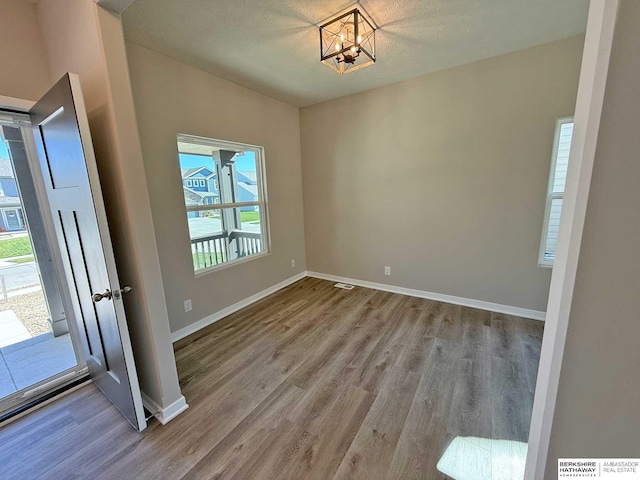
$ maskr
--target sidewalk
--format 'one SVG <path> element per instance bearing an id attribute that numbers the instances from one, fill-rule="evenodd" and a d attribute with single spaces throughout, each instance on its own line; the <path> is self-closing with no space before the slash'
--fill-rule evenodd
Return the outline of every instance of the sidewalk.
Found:
<path id="1" fill-rule="evenodd" d="M 36 291 L 41 289 L 41 281 L 37 266 L 34 260 L 22 263 L 13 263 L 12 260 L 21 260 L 33 258 L 32 254 L 0 259 L 0 295 L 4 296 L 4 289 L 6 288 L 8 296 L 12 296 Z"/>
<path id="2" fill-rule="evenodd" d="M 34 254 L 27 254 L 29 255 L 24 255 L 0 259 L 0 270 L 4 267 L 9 267 L 19 265 L 23 265 L 28 264 L 35 263 Z M 32 262 L 17 263 L 12 261 L 25 259 L 27 258 L 33 258 Z"/>
<path id="3" fill-rule="evenodd" d="M 26 236 L 28 236 L 28 232 L 23 230 L 23 231 L 1 232 L 0 235 L 0 241 L 5 240 L 16 238 L 20 238 Z"/>

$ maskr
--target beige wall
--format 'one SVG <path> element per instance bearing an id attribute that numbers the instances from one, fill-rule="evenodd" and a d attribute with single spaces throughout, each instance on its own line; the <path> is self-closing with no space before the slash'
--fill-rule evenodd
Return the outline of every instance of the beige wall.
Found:
<path id="1" fill-rule="evenodd" d="M 20 0 L 1 0 L 0 5 L 0 19 L 2 20 L 0 28 L 0 95 L 27 100 L 36 100 L 46 92 L 52 83 L 45 54 L 43 41 L 39 28 L 36 4 Z"/>
<path id="2" fill-rule="evenodd" d="M 551 271 L 537 265 L 556 116 L 573 115 L 584 38 L 580 36 L 420 77 L 411 80 L 301 109 L 301 122 L 305 229 L 308 270 L 535 310 L 545 310 Z M 385 264 L 393 267 L 391 277 L 383 275 Z"/>
<path id="3" fill-rule="evenodd" d="M 562 457 L 640 457 L 640 349 L 637 342 L 640 337 L 640 223 L 638 213 L 640 206 L 640 62 L 637 47 L 640 43 L 640 3 L 635 0 L 622 0 L 620 8 L 610 64 L 575 286 L 561 373 L 545 479 L 557 478 L 557 458 Z"/>
<path id="4" fill-rule="evenodd" d="M 206 73 L 134 44 L 126 43 L 150 197 L 171 326 L 174 332 L 294 275 L 305 270 L 304 239 L 298 109 Z M 270 255 L 195 277 L 193 270 L 180 170 L 177 158 L 176 133 L 183 133 L 264 146 L 265 153 L 272 250 Z M 193 311 L 185 313 L 183 307 L 184 299 L 192 299 Z M 296 269 L 289 268 L 292 257 L 296 259 Z"/>
<path id="5" fill-rule="evenodd" d="M 67 71 L 79 74 L 82 86 L 109 222 L 121 285 L 131 284 L 135 290 L 124 300 L 141 387 L 144 393 L 164 409 L 182 399 L 177 377 L 152 222 L 127 68 L 124 39 L 119 18 L 98 6 L 91 0 L 49 0 L 38 2 L 39 19 L 53 78 L 59 78 Z"/>

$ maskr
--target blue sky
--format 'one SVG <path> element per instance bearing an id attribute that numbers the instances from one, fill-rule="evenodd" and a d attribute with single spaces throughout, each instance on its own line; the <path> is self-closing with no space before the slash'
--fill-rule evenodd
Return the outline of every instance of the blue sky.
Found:
<path id="1" fill-rule="evenodd" d="M 213 158 L 205 156 L 180 153 L 179 158 L 181 168 L 193 168 L 203 166 L 210 168 L 214 167 Z M 256 171 L 255 160 L 255 152 L 247 151 L 241 156 L 236 157 L 236 169 L 239 171 Z"/>
<path id="2" fill-rule="evenodd" d="M 9 156 L 7 148 L 5 143 L 1 141 L 0 142 L 0 158 L 9 158 Z"/>

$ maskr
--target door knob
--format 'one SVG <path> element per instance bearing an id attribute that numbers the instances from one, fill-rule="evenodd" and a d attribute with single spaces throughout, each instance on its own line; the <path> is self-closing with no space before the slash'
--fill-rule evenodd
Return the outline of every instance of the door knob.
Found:
<path id="1" fill-rule="evenodd" d="M 112 298 L 112 292 L 108 289 L 106 289 L 104 293 L 97 293 L 92 296 L 93 302 L 97 303 L 98 302 L 105 298 L 109 300 Z"/>
<path id="2" fill-rule="evenodd" d="M 132 287 L 127 285 L 127 286 L 122 287 L 122 289 L 120 290 L 115 290 L 113 293 L 113 295 L 118 301 L 121 297 L 121 293 L 123 294 L 127 294 L 131 292 L 132 291 Z"/>

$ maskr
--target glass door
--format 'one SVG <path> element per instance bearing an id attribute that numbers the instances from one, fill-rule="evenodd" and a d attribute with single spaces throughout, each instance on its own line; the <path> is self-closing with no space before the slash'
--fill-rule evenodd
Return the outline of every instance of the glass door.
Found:
<path id="1" fill-rule="evenodd" d="M 72 321 L 68 321 L 52 254 L 55 250 L 51 245 L 51 219 L 45 215 L 49 211 L 37 165 L 29 153 L 32 149 L 30 126 L 26 115 L 0 111 L 0 386 L 0 417 L 62 386 L 86 375 L 87 371 L 82 350 Z"/>

